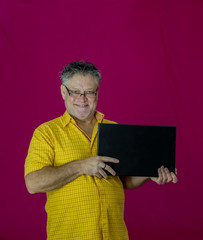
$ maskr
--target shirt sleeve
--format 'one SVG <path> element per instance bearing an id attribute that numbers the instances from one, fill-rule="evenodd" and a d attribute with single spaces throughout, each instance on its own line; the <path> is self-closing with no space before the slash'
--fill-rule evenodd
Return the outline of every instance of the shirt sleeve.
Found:
<path id="1" fill-rule="evenodd" d="M 53 141 L 49 132 L 47 132 L 43 129 L 37 128 L 34 132 L 33 137 L 32 137 L 25 162 L 25 170 L 24 174 L 25 176 L 29 173 L 33 171 L 39 170 L 46 166 L 54 166 L 54 156 L 55 156 L 54 152 L 54 148 Z"/>

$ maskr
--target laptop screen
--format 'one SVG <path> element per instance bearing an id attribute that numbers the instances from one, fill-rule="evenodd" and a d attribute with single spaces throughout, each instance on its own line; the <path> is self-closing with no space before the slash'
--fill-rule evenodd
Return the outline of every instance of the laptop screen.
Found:
<path id="1" fill-rule="evenodd" d="M 114 157 L 120 160 L 120 162 L 116 164 L 114 163 L 108 163 L 115 171 L 117 176 L 135 176 L 158 177 L 158 168 L 162 166 L 167 167 L 170 172 L 175 172 L 175 159 L 176 137 L 176 127 L 166 126 L 154 126 L 138 125 L 116 124 L 106 124 L 100 123 L 98 126 L 98 142 L 97 155 L 102 156 Z"/>

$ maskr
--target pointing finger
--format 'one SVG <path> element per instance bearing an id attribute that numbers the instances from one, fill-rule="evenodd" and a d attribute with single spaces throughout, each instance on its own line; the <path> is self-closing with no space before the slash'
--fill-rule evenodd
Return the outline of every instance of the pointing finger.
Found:
<path id="1" fill-rule="evenodd" d="M 100 156 L 100 160 L 104 161 L 105 162 L 119 163 L 119 160 L 115 158 L 103 156 Z"/>

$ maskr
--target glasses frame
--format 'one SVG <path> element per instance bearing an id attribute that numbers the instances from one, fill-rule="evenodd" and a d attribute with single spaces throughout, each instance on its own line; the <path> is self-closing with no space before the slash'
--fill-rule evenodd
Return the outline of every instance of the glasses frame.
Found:
<path id="1" fill-rule="evenodd" d="M 88 98 L 88 95 L 86 91 L 83 92 L 85 93 L 78 93 L 78 98 L 80 98 L 83 94 L 85 98 Z M 70 97 L 71 95 L 72 93 L 73 95 L 73 91 L 67 88 L 67 86 L 63 85 L 66 89 Z M 94 95 L 95 98 L 96 96 L 98 91 L 98 87 L 95 92 L 93 91 L 91 92 L 94 92 L 95 97 Z"/>

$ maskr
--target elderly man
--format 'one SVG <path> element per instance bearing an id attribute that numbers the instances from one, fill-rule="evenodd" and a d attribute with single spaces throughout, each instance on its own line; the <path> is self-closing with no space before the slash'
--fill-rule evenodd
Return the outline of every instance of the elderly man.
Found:
<path id="1" fill-rule="evenodd" d="M 73 62 L 65 67 L 61 74 L 62 83 L 61 88 L 61 94 L 65 104 L 66 110 L 64 114 L 60 117 L 40 125 L 35 131 L 32 138 L 25 164 L 25 180 L 28 191 L 32 193 L 46 192 L 47 196 L 46 208 L 47 216 L 47 240 L 53 240 L 58 239 L 63 240 L 67 239 L 82 240 L 124 240 L 128 239 L 127 229 L 123 219 L 124 211 L 124 188 L 136 188 L 140 186 L 151 179 L 159 184 L 170 182 L 177 183 L 177 178 L 175 174 L 170 172 L 165 167 L 158 168 L 159 178 L 133 177 L 125 177 L 121 179 L 117 176 L 115 172 L 108 164 L 108 162 L 118 163 L 119 160 L 106 156 L 107 157 L 96 156 L 97 150 L 97 137 L 98 123 L 114 123 L 104 118 L 104 115 L 96 110 L 98 97 L 98 93 L 101 76 L 98 70 L 92 63 L 79 61 Z M 107 171 L 111 174 L 109 177 Z"/>

